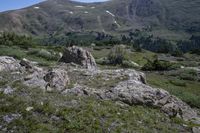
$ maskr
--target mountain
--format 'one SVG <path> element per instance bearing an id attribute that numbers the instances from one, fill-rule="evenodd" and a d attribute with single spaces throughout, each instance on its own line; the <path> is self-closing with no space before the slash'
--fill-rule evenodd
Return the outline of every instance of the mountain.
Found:
<path id="1" fill-rule="evenodd" d="M 86 32 L 95 31 L 116 34 L 122 34 L 135 29 L 144 29 L 156 35 L 168 37 L 172 36 L 185 35 L 200 32 L 200 1 L 198 0 L 130 0 L 112 0 L 107 2 L 95 3 L 87 3 L 73 2 L 69 0 L 47 0 L 47 1 L 31 6 L 27 8 L 0 13 L 0 31 L 11 31 L 19 33 L 35 35 L 39 36 L 44 35 L 59 35 L 64 33 L 73 32 Z"/>

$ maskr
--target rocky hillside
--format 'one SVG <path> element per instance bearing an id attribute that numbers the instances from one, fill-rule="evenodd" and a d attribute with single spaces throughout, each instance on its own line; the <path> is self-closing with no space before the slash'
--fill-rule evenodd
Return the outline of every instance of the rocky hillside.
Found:
<path id="1" fill-rule="evenodd" d="M 65 132 L 92 132 L 96 131 L 109 132 L 127 132 L 136 131 L 149 132 L 149 130 L 153 132 L 191 132 L 198 133 L 200 129 L 198 127 L 200 123 L 200 118 L 195 110 L 178 98 L 170 94 L 163 89 L 153 88 L 148 85 L 144 74 L 132 69 L 126 69 L 102 70 L 98 69 L 92 56 L 89 52 L 78 47 L 67 48 L 62 57 L 68 55 L 68 59 L 62 58 L 61 62 L 51 68 L 38 66 L 36 62 L 32 62 L 26 59 L 21 60 L 17 60 L 11 57 L 5 56 L 0 56 L 0 94 L 1 98 L 0 111 L 0 129 L 4 132 L 25 132 L 38 131 L 42 132 L 46 131 Z M 131 121 L 131 125 L 127 124 Z"/>
<path id="2" fill-rule="evenodd" d="M 200 10 L 200 4 L 198 0 L 192 0 L 188 2 L 187 0 L 122 0 L 112 0 L 107 2 L 87 4 L 75 2 L 68 0 L 48 0 L 41 3 L 27 8 L 13 11 L 4 12 L 0 14 L 0 31 L 11 31 L 35 35 L 47 35 L 49 34 L 58 35 L 69 32 L 79 32 L 96 31 L 110 33 L 125 33 L 133 29 L 139 29 L 144 28 L 148 30 L 152 30 L 159 35 L 158 33 L 162 33 L 169 34 L 187 32 L 194 33 L 200 31 L 200 18 L 199 14 Z"/>

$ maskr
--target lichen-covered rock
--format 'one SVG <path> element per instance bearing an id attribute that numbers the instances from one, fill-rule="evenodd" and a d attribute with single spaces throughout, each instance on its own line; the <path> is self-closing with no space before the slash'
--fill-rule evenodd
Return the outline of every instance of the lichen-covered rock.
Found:
<path id="1" fill-rule="evenodd" d="M 29 74 L 24 77 L 24 82 L 23 83 L 28 86 L 33 87 L 38 87 L 45 90 L 46 84 L 45 80 L 43 78 L 45 75 L 45 70 L 40 70 L 42 71 L 34 71 L 34 72 Z"/>
<path id="2" fill-rule="evenodd" d="M 20 62 L 20 65 L 24 67 L 28 70 L 29 70 L 33 69 L 33 65 L 32 65 L 31 61 L 28 60 L 24 58 L 24 60 L 23 58 Z"/>
<path id="3" fill-rule="evenodd" d="M 57 68 L 47 71 L 43 70 L 38 71 L 34 71 L 34 72 L 28 75 L 24 78 L 24 84 L 28 86 L 34 87 L 38 87 L 44 90 L 52 91 L 53 90 L 63 91 L 69 83 L 69 78 L 67 72 L 61 69 Z"/>
<path id="4" fill-rule="evenodd" d="M 19 70 L 21 66 L 20 67 L 19 61 L 16 60 L 12 57 L 4 56 L 0 56 L 0 72 L 4 71 L 8 72 L 9 71 L 14 71 Z"/>
<path id="5" fill-rule="evenodd" d="M 66 49 L 65 50 L 61 59 L 59 60 L 62 62 L 68 63 L 72 63 L 72 62 L 82 66 L 85 68 L 92 70 L 96 69 L 97 67 L 95 60 L 91 53 L 86 50 L 83 49 L 79 47 L 73 46 L 74 47 L 70 47 Z"/>
<path id="6" fill-rule="evenodd" d="M 48 71 L 48 73 L 44 76 L 44 80 L 47 82 L 46 87 L 47 91 L 49 89 L 55 89 L 61 91 L 65 89 L 66 89 L 66 87 L 69 83 L 69 79 L 68 75 L 66 71 L 61 69 L 55 69 Z"/>

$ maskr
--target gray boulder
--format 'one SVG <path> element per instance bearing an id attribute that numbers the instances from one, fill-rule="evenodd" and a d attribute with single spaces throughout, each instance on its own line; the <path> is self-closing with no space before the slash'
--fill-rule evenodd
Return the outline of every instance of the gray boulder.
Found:
<path id="1" fill-rule="evenodd" d="M 67 72 L 61 69 L 55 69 L 48 71 L 48 72 L 44 77 L 44 79 L 47 83 L 45 88 L 47 89 L 45 90 L 54 89 L 58 90 L 60 91 L 65 90 L 70 81 L 69 82 L 69 78 Z"/>
<path id="2" fill-rule="evenodd" d="M 31 87 L 38 87 L 44 90 L 50 91 L 55 90 L 62 91 L 66 88 L 69 83 L 69 78 L 67 72 L 61 69 L 57 68 L 47 71 L 43 69 L 41 70 L 38 69 L 36 70 L 32 73 L 28 75 L 24 78 L 24 84 Z"/>
<path id="3" fill-rule="evenodd" d="M 91 53 L 79 47 L 73 46 L 74 47 L 70 47 L 66 49 L 65 50 L 61 59 L 60 58 L 60 62 L 71 63 L 72 63 L 72 62 L 82 66 L 87 69 L 93 70 L 97 68 L 97 66 L 94 58 Z"/>
<path id="4" fill-rule="evenodd" d="M 16 71 L 20 69 L 21 67 L 19 63 L 20 62 L 16 60 L 12 57 L 4 56 L 0 56 L 0 72 L 4 71 L 8 72 L 9 71 Z"/>

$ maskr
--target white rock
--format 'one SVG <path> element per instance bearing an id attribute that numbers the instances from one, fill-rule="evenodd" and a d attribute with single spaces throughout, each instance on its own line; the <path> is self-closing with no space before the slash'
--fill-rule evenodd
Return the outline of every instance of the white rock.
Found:
<path id="1" fill-rule="evenodd" d="M 84 6 L 76 6 L 74 7 L 80 8 L 84 8 Z"/>
<path id="2" fill-rule="evenodd" d="M 36 7 L 38 6 L 34 7 L 34 9 L 40 9 L 40 7 Z"/>
<path id="3" fill-rule="evenodd" d="M 4 89 L 3 93 L 6 94 L 6 95 L 11 94 L 14 92 L 14 89 L 9 86 L 8 87 Z"/>
<path id="4" fill-rule="evenodd" d="M 3 71 L 7 71 L 5 72 L 10 71 L 15 71 L 20 69 L 21 67 L 19 63 L 20 62 L 16 60 L 12 57 L 4 56 L 0 56 L 0 72 Z"/>
<path id="5" fill-rule="evenodd" d="M 28 111 L 28 112 L 34 109 L 33 107 L 28 107 L 27 106 L 26 111 Z"/>

